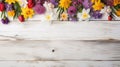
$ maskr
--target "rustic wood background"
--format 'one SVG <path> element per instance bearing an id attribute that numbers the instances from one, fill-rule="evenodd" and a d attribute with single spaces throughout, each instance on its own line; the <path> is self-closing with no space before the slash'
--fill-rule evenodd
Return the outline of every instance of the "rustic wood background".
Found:
<path id="1" fill-rule="evenodd" d="M 16 20 L 14 21 L 8 25 L 6 25 L 0 24 L 0 67 L 120 67 L 120 21 L 113 21 L 115 22 L 109 21 L 98 21 L 80 22 L 66 22 L 68 21 L 61 22 L 57 21 L 49 22 L 43 22 L 36 20 L 37 21 L 30 20 L 24 23 L 20 23 Z"/>

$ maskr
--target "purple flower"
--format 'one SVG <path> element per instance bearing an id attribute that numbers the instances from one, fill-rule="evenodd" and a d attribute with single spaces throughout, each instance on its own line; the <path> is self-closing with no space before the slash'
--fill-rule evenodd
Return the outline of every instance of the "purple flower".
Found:
<path id="1" fill-rule="evenodd" d="M 80 0 L 73 0 L 72 5 L 77 7 L 80 8 L 78 7 L 82 5 L 82 1 Z"/>
<path id="2" fill-rule="evenodd" d="M 78 0 L 78 3 L 82 3 L 82 0 Z"/>
<path id="3" fill-rule="evenodd" d="M 5 19 L 1 19 L 1 22 L 4 24 L 8 24 L 10 22 L 8 18 L 3 18 Z"/>
<path id="4" fill-rule="evenodd" d="M 46 0 L 36 0 L 36 3 L 38 3 L 42 5 L 44 4 Z"/>
<path id="5" fill-rule="evenodd" d="M 50 0 L 50 1 L 54 6 L 58 6 L 58 2 L 55 1 L 57 0 Z"/>
<path id="6" fill-rule="evenodd" d="M 98 19 L 102 18 L 102 13 L 99 12 L 101 11 L 93 11 L 92 13 L 92 17 L 96 18 L 94 19 Z"/>
<path id="7" fill-rule="evenodd" d="M 46 8 L 40 4 L 36 4 L 34 8 L 35 12 L 39 14 L 44 14 L 46 12 Z"/>
<path id="8" fill-rule="evenodd" d="M 69 15 L 69 20 L 72 21 L 78 21 L 77 15 Z"/>
<path id="9" fill-rule="evenodd" d="M 73 6 L 70 6 L 68 9 L 68 14 L 71 15 L 75 15 L 77 13 L 77 9 Z"/>
<path id="10" fill-rule="evenodd" d="M 14 8 L 13 4 L 5 4 L 6 10 L 6 11 L 10 11 L 14 9 L 13 6 Z"/>
<path id="11" fill-rule="evenodd" d="M 92 6 L 92 2 L 91 4 L 90 0 L 84 0 L 82 3 L 85 9 L 91 8 Z"/>
<path id="12" fill-rule="evenodd" d="M 79 20 L 75 17 L 71 17 L 70 20 L 71 21 L 77 21 Z"/>

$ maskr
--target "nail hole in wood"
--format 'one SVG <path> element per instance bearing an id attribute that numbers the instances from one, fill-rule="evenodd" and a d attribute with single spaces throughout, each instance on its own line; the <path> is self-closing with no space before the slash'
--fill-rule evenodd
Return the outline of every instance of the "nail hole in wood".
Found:
<path id="1" fill-rule="evenodd" d="M 52 51 L 53 52 L 55 52 L 54 48 Z"/>

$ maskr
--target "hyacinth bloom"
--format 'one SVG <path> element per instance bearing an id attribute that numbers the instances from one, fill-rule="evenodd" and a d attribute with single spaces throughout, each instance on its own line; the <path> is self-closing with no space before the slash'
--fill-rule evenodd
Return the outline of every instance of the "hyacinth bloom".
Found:
<path id="1" fill-rule="evenodd" d="M 91 0 L 84 0 L 82 3 L 85 9 L 88 9 L 92 7 L 92 2 L 89 1 Z"/>
<path id="2" fill-rule="evenodd" d="M 104 4 L 100 1 L 102 0 L 99 0 L 94 2 L 96 3 L 92 6 L 95 12 L 96 11 L 98 10 L 99 12 L 102 8 L 103 10 Z"/>
<path id="3" fill-rule="evenodd" d="M 101 11 L 93 11 L 92 16 L 93 17 L 96 19 L 98 19 L 102 18 L 102 13 L 99 12 Z"/>
<path id="4" fill-rule="evenodd" d="M 54 6 L 58 6 L 58 2 L 55 1 L 57 0 L 50 0 L 50 1 Z"/>
<path id="5" fill-rule="evenodd" d="M 6 11 L 10 11 L 13 10 L 14 5 L 12 4 L 5 4 L 6 10 Z"/>

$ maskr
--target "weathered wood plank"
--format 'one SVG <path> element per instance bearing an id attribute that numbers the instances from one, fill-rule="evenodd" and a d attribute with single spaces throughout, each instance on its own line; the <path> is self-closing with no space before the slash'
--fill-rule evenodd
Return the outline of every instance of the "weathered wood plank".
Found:
<path id="1" fill-rule="evenodd" d="M 19 39 L 30 40 L 104 40 L 115 39 L 120 40 L 120 30 L 119 32 L 120 23 L 119 23 L 120 21 L 96 21 L 84 22 L 76 23 L 78 22 L 74 23 L 65 21 L 67 22 L 58 22 L 56 21 L 52 23 L 47 22 L 33 21 L 29 21 L 25 23 L 19 23 L 14 21 L 14 22 L 8 25 L 2 25 L 1 23 L 0 28 L 0 40 L 15 40 Z"/>
<path id="2" fill-rule="evenodd" d="M 20 40 L 16 41 L 0 41 L 0 60 L 34 60 L 51 61 L 59 61 L 63 60 L 68 61 L 70 60 L 75 61 L 119 61 L 120 59 L 120 41 L 71 41 L 73 40 L 69 41 L 49 41 L 51 40 L 47 41 L 25 41 Z"/>
<path id="3" fill-rule="evenodd" d="M 0 61 L 0 66 L 3 67 L 120 67 L 120 61 L 107 61 L 109 62 L 104 61 L 100 61 L 96 62 L 92 61 Z"/>

